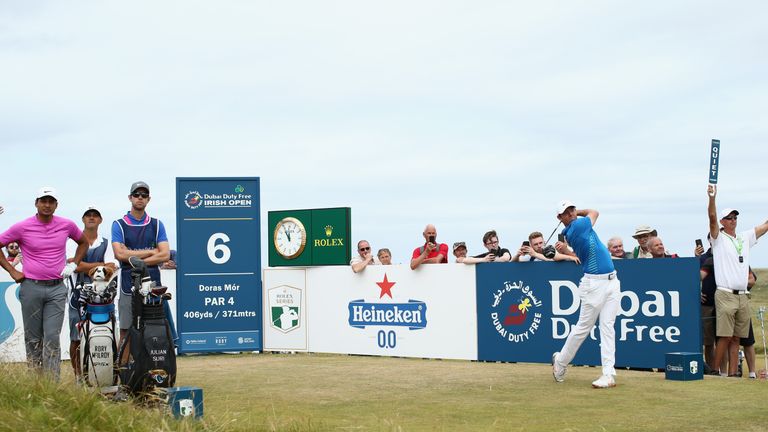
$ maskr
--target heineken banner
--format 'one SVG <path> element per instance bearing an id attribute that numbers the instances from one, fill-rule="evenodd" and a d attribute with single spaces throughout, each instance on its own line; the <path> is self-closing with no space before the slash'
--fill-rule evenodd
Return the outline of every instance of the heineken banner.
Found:
<path id="1" fill-rule="evenodd" d="M 265 309 L 271 314 L 265 325 L 265 350 L 301 350 L 304 345 L 308 351 L 315 352 L 457 359 L 476 359 L 477 352 L 474 280 L 474 266 L 460 265 L 423 266 L 414 272 L 408 265 L 378 266 L 367 266 L 363 272 L 356 274 L 348 267 L 316 267 L 304 269 L 265 269 Z"/>
<path id="2" fill-rule="evenodd" d="M 479 360 L 549 363 L 553 352 L 560 350 L 579 315 L 578 285 L 582 272 L 580 266 L 570 263 L 541 262 L 537 263 L 504 263 L 482 264 L 477 266 L 477 296 L 478 356 Z M 647 259 L 614 261 L 621 284 L 622 300 L 615 326 L 616 338 L 616 366 L 664 368 L 665 353 L 678 351 L 701 352 L 701 340 L 699 263 L 697 258 Z M 599 330 L 595 327 L 582 346 L 573 363 L 587 365 L 600 365 Z"/>

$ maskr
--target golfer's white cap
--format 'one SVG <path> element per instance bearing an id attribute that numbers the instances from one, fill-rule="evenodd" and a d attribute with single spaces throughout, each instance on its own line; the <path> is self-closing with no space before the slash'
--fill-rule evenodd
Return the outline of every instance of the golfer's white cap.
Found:
<path id="1" fill-rule="evenodd" d="M 557 215 L 561 215 L 563 213 L 570 207 L 575 207 L 575 203 L 574 205 L 570 200 L 561 200 L 558 205 L 557 208 Z"/>
<path id="2" fill-rule="evenodd" d="M 37 194 L 36 199 L 42 198 L 48 196 L 49 196 L 57 200 L 58 200 L 56 190 L 52 187 L 46 186 L 41 188 L 40 188 Z"/>

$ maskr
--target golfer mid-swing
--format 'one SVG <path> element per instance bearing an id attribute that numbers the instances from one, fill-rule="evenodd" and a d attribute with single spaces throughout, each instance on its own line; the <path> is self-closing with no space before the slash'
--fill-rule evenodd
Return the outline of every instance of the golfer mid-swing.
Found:
<path id="1" fill-rule="evenodd" d="M 575 356 L 579 348 L 599 318 L 599 325 L 602 371 L 602 375 L 591 384 L 595 388 L 606 388 L 615 387 L 615 334 L 614 323 L 620 304 L 620 285 L 608 250 L 600 240 L 593 229 L 599 214 L 596 210 L 586 209 L 577 210 L 573 203 L 566 200 L 559 202 L 557 218 L 566 226 L 562 232 L 581 263 L 584 274 L 579 284 L 580 312 L 577 324 L 569 334 L 561 351 L 552 355 L 553 375 L 556 382 L 563 382 L 569 364 Z M 574 255 L 568 249 L 565 243 L 558 241 L 555 246 L 559 253 Z"/>

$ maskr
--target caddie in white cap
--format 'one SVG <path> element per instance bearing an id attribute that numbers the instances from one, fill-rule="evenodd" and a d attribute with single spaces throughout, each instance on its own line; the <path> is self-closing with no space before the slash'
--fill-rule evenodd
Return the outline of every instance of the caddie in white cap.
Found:
<path id="1" fill-rule="evenodd" d="M 581 262 L 584 275 L 580 282 L 581 304 L 578 322 L 569 334 L 563 347 L 560 352 L 555 352 L 552 357 L 553 375 L 556 382 L 563 382 L 569 364 L 599 318 L 599 323 L 602 375 L 591 384 L 595 388 L 606 388 L 615 387 L 615 332 L 614 325 L 620 304 L 620 284 L 609 251 L 598 237 L 593 228 L 600 214 L 594 209 L 578 209 L 570 200 L 563 200 L 557 204 L 557 218 L 566 226 L 562 232 L 567 242 L 557 241 L 556 249 L 559 253 L 577 256 Z M 567 244 L 572 247 L 573 253 L 568 249 Z"/>

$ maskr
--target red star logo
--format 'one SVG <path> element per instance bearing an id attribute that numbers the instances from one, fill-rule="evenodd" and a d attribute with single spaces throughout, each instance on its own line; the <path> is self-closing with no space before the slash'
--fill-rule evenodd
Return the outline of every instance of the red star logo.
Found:
<path id="1" fill-rule="evenodd" d="M 397 282 L 390 282 L 388 281 L 386 273 L 385 272 L 384 278 L 382 282 L 377 282 L 376 284 L 381 288 L 381 292 L 380 297 L 381 299 L 385 294 L 390 296 L 390 298 L 392 298 L 391 289 L 396 283 Z"/>

